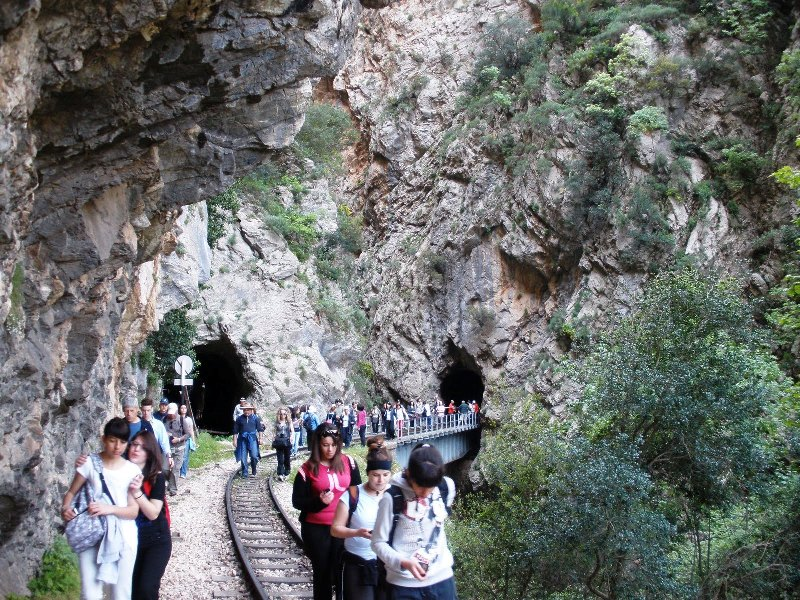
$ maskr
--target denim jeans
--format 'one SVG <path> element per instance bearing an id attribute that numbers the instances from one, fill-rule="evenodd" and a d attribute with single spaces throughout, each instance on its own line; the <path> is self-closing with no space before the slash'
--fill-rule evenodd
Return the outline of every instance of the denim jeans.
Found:
<path id="1" fill-rule="evenodd" d="M 182 465 L 180 469 L 180 475 L 184 477 L 187 475 L 189 466 L 189 458 L 192 451 L 190 448 L 188 441 L 185 448 L 184 459 Z"/>
<path id="2" fill-rule="evenodd" d="M 299 448 L 301 435 L 301 431 L 293 431 L 293 438 L 291 450 L 291 456 L 295 456 L 297 453 Z"/>
<path id="3" fill-rule="evenodd" d="M 392 586 L 391 599 L 394 600 L 457 600 L 457 594 L 453 577 L 433 585 L 419 588 L 415 587 L 410 587 Z"/>
<path id="4" fill-rule="evenodd" d="M 238 443 L 244 447 L 239 449 L 240 454 L 239 458 L 241 463 L 241 471 L 243 475 L 246 475 L 248 470 L 247 466 L 248 456 L 249 456 L 252 469 L 252 474 L 256 474 L 256 469 L 259 459 L 258 443 L 256 435 L 241 434 Z"/>

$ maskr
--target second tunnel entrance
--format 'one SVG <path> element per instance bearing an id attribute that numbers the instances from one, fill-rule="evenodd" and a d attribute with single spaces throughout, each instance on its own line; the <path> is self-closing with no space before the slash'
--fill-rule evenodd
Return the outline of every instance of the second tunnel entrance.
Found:
<path id="1" fill-rule="evenodd" d="M 474 400 L 482 406 L 484 389 L 484 384 L 480 375 L 474 371 L 465 367 L 459 366 L 454 366 L 447 371 L 440 384 L 440 395 L 445 405 L 452 399 L 457 407 L 462 400 L 467 402 Z"/>

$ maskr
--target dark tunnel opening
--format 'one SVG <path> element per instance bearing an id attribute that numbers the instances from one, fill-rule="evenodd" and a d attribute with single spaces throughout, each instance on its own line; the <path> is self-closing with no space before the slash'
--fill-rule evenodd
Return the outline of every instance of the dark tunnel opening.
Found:
<path id="1" fill-rule="evenodd" d="M 440 387 L 440 394 L 443 401 L 447 405 L 452 399 L 457 407 L 462 400 L 467 402 L 474 400 L 480 405 L 482 405 L 484 389 L 484 384 L 480 375 L 474 371 L 462 366 L 455 366 L 450 368 L 442 380 Z"/>
<path id="2" fill-rule="evenodd" d="M 190 394 L 190 400 L 195 418 L 200 428 L 216 432 L 231 433 L 233 424 L 232 416 L 234 408 L 240 397 L 249 397 L 255 389 L 244 376 L 244 370 L 235 348 L 226 338 L 194 347 L 199 364 L 196 370 L 193 385 Z"/>

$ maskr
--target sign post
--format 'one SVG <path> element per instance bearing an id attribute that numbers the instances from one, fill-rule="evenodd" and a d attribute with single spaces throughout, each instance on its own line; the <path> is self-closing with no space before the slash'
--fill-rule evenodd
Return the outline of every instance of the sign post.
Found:
<path id="1" fill-rule="evenodd" d="M 193 367 L 193 363 L 190 357 L 186 355 L 180 355 L 175 363 L 175 372 L 179 375 L 179 379 L 174 379 L 174 385 L 182 387 L 192 386 L 193 380 L 188 378 Z"/>

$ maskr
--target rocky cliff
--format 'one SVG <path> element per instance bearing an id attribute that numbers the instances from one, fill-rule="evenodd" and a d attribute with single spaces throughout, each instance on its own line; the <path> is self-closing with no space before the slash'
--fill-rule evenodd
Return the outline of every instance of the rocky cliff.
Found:
<path id="1" fill-rule="evenodd" d="M 564 400 L 551 367 L 626 310 L 649 273 L 687 262 L 738 277 L 752 295 L 763 295 L 783 276 L 782 261 L 791 250 L 793 200 L 768 180 L 769 168 L 786 160 L 797 126 L 788 97 L 791 86 L 775 74 L 783 51 L 799 51 L 798 12 L 791 2 L 772 2 L 769 15 L 725 12 L 731 3 L 567 3 L 527 0 L 361 0 L 366 12 L 352 0 L 132 1 L 89 6 L 82 2 L 20 0 L 0 9 L 0 199 L 0 318 L 4 323 L 1 351 L 0 542 L 0 593 L 20 592 L 51 537 L 72 460 L 123 398 L 141 392 L 128 358 L 166 311 L 189 303 L 206 356 L 233 356 L 249 392 L 266 404 L 353 393 L 344 375 L 363 356 L 359 336 L 344 335 L 327 301 L 348 297 L 367 313 L 365 375 L 375 375 L 381 395 L 408 400 L 441 396 L 483 398 L 490 414 L 508 385 L 537 393 L 556 411 Z M 292 183 L 276 186 L 279 204 L 316 215 L 319 232 L 334 232 L 341 204 L 363 219 L 365 243 L 346 283 L 337 286 L 316 276 L 331 254 L 300 261 L 285 238 L 264 220 L 257 202 L 246 202 L 213 247 L 205 246 L 205 203 L 268 159 L 293 173 L 277 154 L 298 132 L 317 77 L 334 78 L 330 92 L 348 107 L 361 131 L 346 177 L 306 181 L 302 197 L 292 198 Z"/>
<path id="2" fill-rule="evenodd" d="M 160 252 L 176 248 L 172 230 L 181 207 L 212 196 L 290 141 L 301 124 L 310 92 L 309 78 L 334 75 L 343 64 L 362 7 L 352 0 L 252 0 L 246 1 L 150 0 L 103 3 L 21 0 L 0 7 L 0 318 L 3 322 L 0 379 L 3 423 L 0 462 L 0 593 L 21 592 L 54 532 L 58 504 L 68 482 L 71 462 L 87 441 L 96 445 L 99 428 L 112 410 L 118 409 L 131 348 L 156 326 L 155 294 L 161 273 Z"/>
<path id="3" fill-rule="evenodd" d="M 335 83 L 359 121 L 369 146 L 358 179 L 356 204 L 365 216 L 368 251 L 362 256 L 365 302 L 373 319 L 369 353 L 383 388 L 404 399 L 433 398 L 449 389 L 479 397 L 486 387 L 489 412 L 507 385 L 538 394 L 557 411 L 564 395 L 554 384 L 552 366 L 629 308 L 632 299 L 651 272 L 688 263 L 740 279 L 750 295 L 759 297 L 780 280 L 793 234 L 785 235 L 795 209 L 792 197 L 769 181 L 768 173 L 791 156 L 797 121 L 787 97 L 786 77 L 776 77 L 776 66 L 798 53 L 798 9 L 790 3 L 775 3 L 755 35 L 755 14 L 733 16 L 731 4 L 674 3 L 677 8 L 639 3 L 606 3 L 584 13 L 588 4 L 505 0 L 442 0 L 421 2 L 410 0 L 364 16 L 353 54 Z"/>

